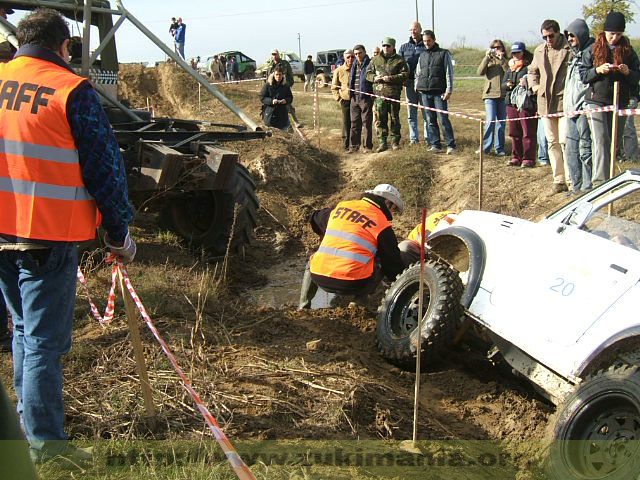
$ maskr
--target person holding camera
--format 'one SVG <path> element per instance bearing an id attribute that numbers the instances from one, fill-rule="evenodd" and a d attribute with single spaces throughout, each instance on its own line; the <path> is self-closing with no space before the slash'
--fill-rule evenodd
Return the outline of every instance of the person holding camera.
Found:
<path id="1" fill-rule="evenodd" d="M 290 125 L 288 114 L 288 106 L 293 100 L 292 92 L 285 79 L 285 73 L 282 67 L 276 66 L 275 70 L 263 87 L 260 94 L 262 105 L 262 117 L 265 125 L 284 130 L 288 130 Z"/>
<path id="2" fill-rule="evenodd" d="M 477 74 L 486 78 L 483 89 L 483 100 L 485 105 L 486 121 L 482 147 L 485 153 L 490 153 L 495 143 L 495 154 L 500 157 L 505 157 L 504 145 L 505 141 L 505 125 L 506 113 L 505 92 L 502 84 L 504 76 L 508 66 L 508 61 L 505 54 L 506 50 L 503 42 L 496 38 L 491 43 L 477 70 Z"/>
<path id="3" fill-rule="evenodd" d="M 583 82 L 589 84 L 585 99 L 586 108 L 592 109 L 613 104 L 614 82 L 620 82 L 618 107 L 623 109 L 628 107 L 631 92 L 636 91 L 640 77 L 640 63 L 638 57 L 628 39 L 623 33 L 625 29 L 625 18 L 622 13 L 610 11 L 605 20 L 604 31 L 600 33 L 591 47 L 584 55 L 580 71 L 580 76 Z M 610 151 L 613 112 L 590 113 L 590 125 L 593 143 L 592 160 L 592 182 L 595 186 L 610 178 Z M 624 130 L 626 117 L 620 117 L 617 135 L 620 143 Z"/>

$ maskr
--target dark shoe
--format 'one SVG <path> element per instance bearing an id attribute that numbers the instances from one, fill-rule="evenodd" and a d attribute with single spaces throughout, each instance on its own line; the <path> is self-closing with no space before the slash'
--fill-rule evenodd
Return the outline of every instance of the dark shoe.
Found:
<path id="1" fill-rule="evenodd" d="M 563 192 L 567 192 L 568 188 L 566 184 L 564 183 L 554 183 L 552 187 L 552 194 L 562 193 Z"/>
<path id="2" fill-rule="evenodd" d="M 386 151 L 387 151 L 388 148 L 386 144 L 382 144 L 377 148 L 376 153 L 380 153 Z"/>
<path id="3" fill-rule="evenodd" d="M 522 165 L 522 163 L 520 160 L 516 159 L 511 159 L 511 160 L 507 162 L 507 166 L 518 167 Z"/>
<path id="4" fill-rule="evenodd" d="M 5 352 L 5 353 L 13 351 L 12 350 L 12 337 L 10 333 L 8 332 L 4 332 L 6 333 L 0 334 L 0 352 Z"/>
<path id="5" fill-rule="evenodd" d="M 534 168 L 535 166 L 535 161 L 531 160 L 523 160 L 522 163 L 522 167 L 527 168 Z"/>

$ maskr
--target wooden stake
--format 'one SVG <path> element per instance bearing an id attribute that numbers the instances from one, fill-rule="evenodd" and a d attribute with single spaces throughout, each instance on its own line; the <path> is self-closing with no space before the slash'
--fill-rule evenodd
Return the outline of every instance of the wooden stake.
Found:
<path id="1" fill-rule="evenodd" d="M 142 345 L 134 302 L 126 286 L 120 269 L 118 269 L 118 275 L 128 323 L 130 335 L 135 357 L 146 412 L 148 417 L 155 417 L 155 407 L 148 377 L 146 364 Z"/>
<path id="2" fill-rule="evenodd" d="M 425 233 L 426 223 L 426 209 L 422 208 L 420 244 L 420 264 L 419 287 L 418 322 L 417 330 L 418 334 L 416 353 L 416 374 L 415 385 L 414 406 L 413 429 L 413 448 L 417 448 L 417 434 L 418 412 L 420 389 L 421 353 L 423 318 L 424 275 L 425 253 L 425 243 L 426 237 Z"/>
<path id="3" fill-rule="evenodd" d="M 619 100 L 619 80 L 614 83 L 613 103 L 614 109 L 613 111 L 611 139 L 610 162 L 609 178 L 614 178 L 615 166 L 617 158 L 618 138 L 619 118 L 618 114 L 619 110 L 618 106 Z M 613 201 L 608 206 L 608 215 L 613 215 Z"/>
<path id="4" fill-rule="evenodd" d="M 478 203 L 478 209 L 482 211 L 483 205 L 483 174 L 484 152 L 483 146 L 484 128 L 485 122 L 481 120 L 480 125 L 480 146 L 479 151 L 480 153 L 479 170 Z"/>

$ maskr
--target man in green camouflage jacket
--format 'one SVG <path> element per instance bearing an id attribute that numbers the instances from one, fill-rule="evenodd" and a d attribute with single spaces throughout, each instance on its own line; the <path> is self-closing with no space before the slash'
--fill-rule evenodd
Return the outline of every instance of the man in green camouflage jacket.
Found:
<path id="1" fill-rule="evenodd" d="M 409 68 L 405 60 L 395 52 L 395 39 L 386 36 L 382 42 L 382 50 L 381 54 L 373 57 L 367 69 L 366 80 L 372 82 L 375 94 L 397 100 L 400 98 L 404 83 L 409 74 Z M 376 152 L 382 152 L 388 149 L 387 140 L 389 130 L 387 118 L 390 117 L 391 141 L 393 151 L 399 148 L 401 126 L 399 117 L 400 103 L 382 99 L 376 97 L 374 105 L 377 114 L 376 127 L 379 137 L 379 146 Z"/>

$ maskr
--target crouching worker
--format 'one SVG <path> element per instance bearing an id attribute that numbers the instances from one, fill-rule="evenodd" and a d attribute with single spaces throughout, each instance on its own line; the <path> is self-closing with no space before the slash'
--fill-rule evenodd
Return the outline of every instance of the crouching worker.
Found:
<path id="1" fill-rule="evenodd" d="M 420 260 L 420 246 L 422 227 L 421 221 L 398 246 L 404 265 L 410 265 Z M 427 217 L 425 223 L 425 233 L 424 237 L 427 238 L 433 233 L 449 226 L 456 220 L 456 212 L 452 211 L 440 211 L 432 214 Z"/>
<path id="2" fill-rule="evenodd" d="M 334 207 L 317 210 L 311 215 L 310 222 L 315 233 L 322 237 L 318 251 L 312 255 L 305 270 L 300 296 L 299 309 L 311 309 L 311 302 L 319 287 L 328 292 L 343 295 L 353 295 L 362 300 L 369 294 L 373 293 L 384 275 L 388 280 L 394 280 L 404 269 L 396 237 L 391 224 L 393 213 L 401 214 L 404 207 L 400 194 L 396 188 L 387 184 L 379 184 L 372 190 L 367 190 L 361 200 L 344 201 L 339 203 Z"/>

